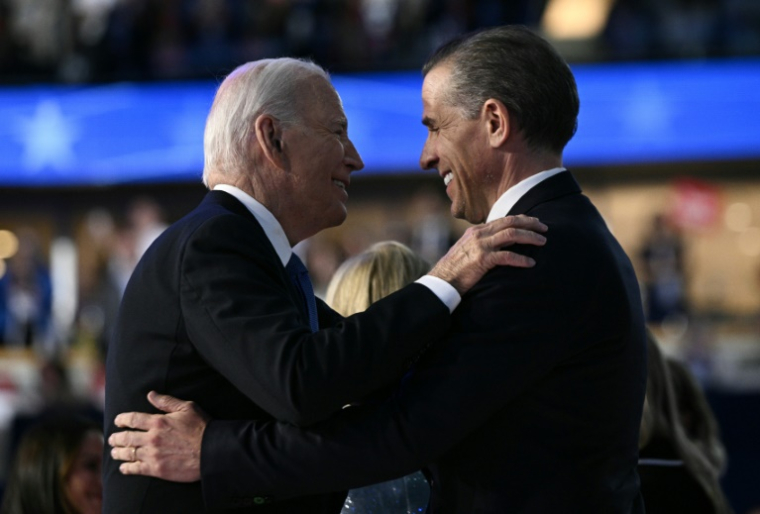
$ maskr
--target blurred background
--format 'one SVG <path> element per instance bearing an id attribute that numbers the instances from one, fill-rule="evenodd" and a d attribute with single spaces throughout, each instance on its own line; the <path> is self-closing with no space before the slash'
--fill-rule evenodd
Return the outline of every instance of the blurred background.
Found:
<path id="1" fill-rule="evenodd" d="M 738 514 L 760 510 L 760 242 L 760 0 L 0 0 L 0 455 L 0 465 L 7 462 L 24 421 L 56 405 L 96 412 L 103 405 L 103 361 L 120 295 L 139 256 L 162 230 L 194 207 L 206 192 L 201 183 L 203 124 L 217 84 L 234 67 L 248 60 L 288 55 L 310 57 L 330 71 L 347 110 L 351 134 L 367 166 L 352 178 L 348 221 L 299 245 L 319 294 L 340 262 L 378 240 L 399 239 L 434 262 L 467 226 L 451 218 L 443 186 L 436 173 L 419 171 L 417 161 L 426 133 L 419 121 L 420 66 L 437 45 L 464 31 L 507 23 L 527 24 L 552 41 L 574 69 L 581 97 L 580 129 L 566 151 L 566 164 L 598 207 L 635 264 L 650 325 L 667 353 L 686 363 L 700 381 L 717 416 L 729 456 L 724 488 Z M 1 465 L 0 484 L 8 467 Z"/>

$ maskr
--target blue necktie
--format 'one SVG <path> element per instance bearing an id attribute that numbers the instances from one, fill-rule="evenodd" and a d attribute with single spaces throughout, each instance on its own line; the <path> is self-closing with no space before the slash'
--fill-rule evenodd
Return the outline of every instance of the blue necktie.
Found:
<path id="1" fill-rule="evenodd" d="M 313 332 L 319 331 L 316 306 L 316 302 L 311 282 L 306 268 L 303 263 L 297 255 L 293 253 L 285 269 L 288 273 L 299 291 L 300 292 L 307 309 L 310 327 Z"/>

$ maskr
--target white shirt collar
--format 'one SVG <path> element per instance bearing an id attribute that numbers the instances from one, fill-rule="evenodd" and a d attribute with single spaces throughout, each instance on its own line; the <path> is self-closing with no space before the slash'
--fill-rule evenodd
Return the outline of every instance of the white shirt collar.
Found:
<path id="1" fill-rule="evenodd" d="M 560 167 L 540 172 L 529 177 L 514 185 L 504 192 L 492 207 L 486 221 L 486 223 L 498 218 L 505 217 L 519 199 L 527 193 L 531 189 L 541 182 L 557 174 L 566 170 L 566 168 Z"/>
<path id="2" fill-rule="evenodd" d="M 220 190 L 230 194 L 240 201 L 253 215 L 262 227 L 267 237 L 274 248 L 283 265 L 286 266 L 292 255 L 292 249 L 281 225 L 271 212 L 263 205 L 248 194 L 240 189 L 234 186 L 226 184 L 219 184 L 214 187 L 214 190 Z"/>

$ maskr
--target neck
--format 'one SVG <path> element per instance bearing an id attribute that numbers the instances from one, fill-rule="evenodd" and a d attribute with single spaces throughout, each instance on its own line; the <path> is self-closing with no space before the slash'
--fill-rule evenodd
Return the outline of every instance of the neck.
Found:
<path id="1" fill-rule="evenodd" d="M 489 198 L 489 209 L 492 208 L 496 201 L 509 189 L 524 180 L 540 172 L 562 166 L 562 156 L 558 155 L 542 153 L 538 154 L 513 153 L 506 156 L 504 164 L 504 170 L 491 198 Z"/>
<path id="2" fill-rule="evenodd" d="M 218 183 L 227 183 L 238 188 L 253 198 L 262 205 L 275 217 L 282 228 L 291 247 L 313 235 L 308 230 L 309 224 L 293 218 L 293 210 L 288 210 L 287 206 L 282 200 L 288 196 L 278 192 L 278 187 L 272 187 L 271 184 L 277 184 L 272 176 L 267 180 L 268 170 L 260 169 L 254 173 L 242 174 L 234 180 L 223 181 Z"/>

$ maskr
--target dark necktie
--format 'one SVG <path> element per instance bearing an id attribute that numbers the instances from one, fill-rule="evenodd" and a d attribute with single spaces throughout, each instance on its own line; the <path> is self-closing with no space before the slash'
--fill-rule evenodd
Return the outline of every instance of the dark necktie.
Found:
<path id="1" fill-rule="evenodd" d="M 318 330 L 318 324 L 315 298 L 311 282 L 306 268 L 303 263 L 297 255 L 293 253 L 286 267 L 288 273 L 299 291 L 307 309 L 310 327 L 313 333 Z"/>

